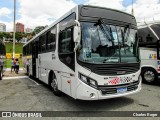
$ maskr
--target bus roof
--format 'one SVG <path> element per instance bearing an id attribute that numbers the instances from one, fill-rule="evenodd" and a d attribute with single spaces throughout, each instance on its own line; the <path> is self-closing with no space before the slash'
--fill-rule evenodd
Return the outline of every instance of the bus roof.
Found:
<path id="1" fill-rule="evenodd" d="M 24 45 L 22 46 L 25 46 L 31 42 L 35 39 L 39 37 L 40 35 L 44 33 L 57 24 L 72 13 L 75 12 L 77 13 L 79 11 L 77 10 L 83 7 L 86 7 L 99 8 L 107 10 L 114 11 L 120 13 L 124 13 L 122 14 L 130 16 L 135 19 L 136 18 L 132 15 L 128 13 L 114 9 L 102 7 L 97 6 L 85 5 L 78 5 L 76 6 L 69 11 L 57 20 L 52 24 L 47 27 L 39 33 L 37 34 L 30 40 Z M 79 18 L 79 15 L 76 15 L 77 18 Z"/>

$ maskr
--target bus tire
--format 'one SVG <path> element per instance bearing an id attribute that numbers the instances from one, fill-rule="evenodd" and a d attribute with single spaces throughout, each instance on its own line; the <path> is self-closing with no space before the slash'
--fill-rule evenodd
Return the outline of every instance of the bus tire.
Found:
<path id="1" fill-rule="evenodd" d="M 153 68 L 144 68 L 143 67 L 142 72 L 141 74 L 143 83 L 150 84 L 155 84 L 157 82 L 158 76 L 156 72 Z"/>
<path id="2" fill-rule="evenodd" d="M 1 69 L 0 71 L 0 80 L 2 80 L 2 76 L 3 76 Z"/>
<path id="3" fill-rule="evenodd" d="M 61 96 L 61 94 L 62 96 L 61 91 L 58 90 L 58 84 L 55 74 L 52 72 L 50 72 L 49 77 L 49 84 L 51 88 L 53 91 L 54 95 L 59 96 Z"/>

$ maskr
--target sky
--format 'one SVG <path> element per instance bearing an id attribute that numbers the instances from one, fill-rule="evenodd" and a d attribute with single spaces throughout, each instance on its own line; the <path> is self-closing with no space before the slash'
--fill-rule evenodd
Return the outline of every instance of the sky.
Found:
<path id="1" fill-rule="evenodd" d="M 31 28 L 33 29 L 37 26 L 43 26 L 52 24 L 52 23 L 68 11 L 74 7 L 79 4 L 83 4 L 100 6 L 110 8 L 116 9 L 129 13 L 131 13 L 132 5 L 132 0 L 16 0 L 16 22 L 20 22 L 24 24 L 26 29 L 27 28 Z M 149 21 L 160 20 L 160 0 L 133 0 L 133 2 L 134 14 L 137 20 L 137 22 Z M 0 0 L 0 23 L 2 23 L 6 24 L 8 32 L 13 31 L 13 24 L 14 4 L 14 0 Z"/>

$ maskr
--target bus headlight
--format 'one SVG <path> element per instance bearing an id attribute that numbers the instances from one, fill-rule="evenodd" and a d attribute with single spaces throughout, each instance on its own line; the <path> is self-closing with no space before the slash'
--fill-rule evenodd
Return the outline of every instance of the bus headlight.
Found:
<path id="1" fill-rule="evenodd" d="M 97 89 L 98 88 L 97 85 L 98 87 L 97 81 L 94 80 L 88 77 L 83 75 L 80 73 L 79 74 L 79 79 L 83 82 L 92 87 Z"/>
<path id="2" fill-rule="evenodd" d="M 80 75 L 80 79 L 84 82 L 87 83 L 87 77 L 86 77 L 82 75 Z"/>
<path id="3" fill-rule="evenodd" d="M 97 84 L 95 80 L 89 79 L 90 85 L 97 86 Z"/>

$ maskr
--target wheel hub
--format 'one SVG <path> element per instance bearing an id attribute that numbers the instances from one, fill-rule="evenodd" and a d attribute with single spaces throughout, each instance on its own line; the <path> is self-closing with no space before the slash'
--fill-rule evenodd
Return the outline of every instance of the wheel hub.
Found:
<path id="1" fill-rule="evenodd" d="M 58 89 L 56 79 L 53 79 L 51 83 L 51 85 L 55 92 L 56 90 L 57 92 L 57 87 Z"/>
<path id="2" fill-rule="evenodd" d="M 144 73 L 144 77 L 146 81 L 150 82 L 154 81 L 155 77 L 154 73 L 151 71 L 147 71 Z"/>

